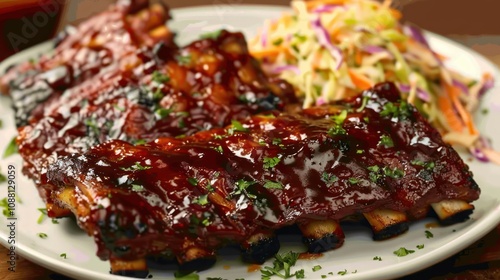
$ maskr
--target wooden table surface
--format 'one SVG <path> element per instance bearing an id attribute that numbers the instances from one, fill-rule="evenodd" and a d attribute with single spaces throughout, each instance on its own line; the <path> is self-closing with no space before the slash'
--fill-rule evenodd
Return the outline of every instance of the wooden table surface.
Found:
<path id="1" fill-rule="evenodd" d="M 403 278 L 404 279 L 500 279 L 500 225 L 496 229 L 467 249 L 456 255 L 432 267 L 410 276 Z M 17 269 L 15 273 L 9 272 L 7 262 L 7 249 L 0 246 L 0 279 L 11 280 L 63 280 L 68 278 L 46 269 L 28 261 L 20 256 L 18 256 Z M 454 35 L 448 37 L 461 43 L 473 49 L 482 54 L 500 67 L 500 35 L 492 35 L 488 36 L 480 35 Z M 485 246 L 491 247 L 496 246 L 499 251 L 498 256 L 491 256 L 488 262 L 476 263 L 465 265 L 463 260 L 472 253 L 480 253 Z"/>

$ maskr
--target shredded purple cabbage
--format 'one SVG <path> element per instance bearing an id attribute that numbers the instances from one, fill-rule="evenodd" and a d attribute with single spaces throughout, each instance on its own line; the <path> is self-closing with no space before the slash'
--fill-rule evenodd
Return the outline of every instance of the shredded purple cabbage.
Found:
<path id="1" fill-rule="evenodd" d="M 371 54 L 384 53 L 388 54 L 391 58 L 395 57 L 390 52 L 383 48 L 382 47 L 370 45 L 371 46 L 364 46 L 362 50 L 366 52 Z"/>
<path id="2" fill-rule="evenodd" d="M 313 10 L 313 13 L 328 13 L 333 11 L 334 9 L 339 8 L 346 8 L 342 5 L 336 4 L 329 4 L 331 5 L 326 4 L 318 7 Z"/>
<path id="3" fill-rule="evenodd" d="M 311 21 L 312 27 L 320 44 L 330 52 L 332 56 L 336 59 L 337 64 L 336 65 L 336 70 L 340 69 L 341 66 L 344 60 L 344 58 L 341 50 L 336 46 L 332 44 L 330 36 L 327 31 L 321 23 L 321 20 L 319 16 L 315 19 Z"/>
<path id="4" fill-rule="evenodd" d="M 282 65 L 284 66 L 280 66 L 273 68 L 273 72 L 279 74 L 283 72 L 284 71 L 288 70 L 292 71 L 298 75 L 300 74 L 300 70 L 297 66 L 293 65 Z"/>
<path id="5" fill-rule="evenodd" d="M 425 102 L 429 102 L 431 101 L 431 97 L 430 93 L 418 87 L 416 89 L 417 97 L 423 101 Z M 397 86 L 399 87 L 399 89 L 404 92 L 408 92 L 411 91 L 411 85 L 401 84 Z"/>
<path id="6" fill-rule="evenodd" d="M 470 153 L 478 160 L 485 163 L 490 162 L 489 158 L 483 153 L 481 149 L 474 147 L 470 147 L 472 148 L 469 148 Z"/>
<path id="7" fill-rule="evenodd" d="M 492 88 L 493 88 L 495 83 L 493 78 L 489 79 L 487 79 L 479 91 L 478 96 L 481 97 L 488 91 Z"/>
<path id="8" fill-rule="evenodd" d="M 453 85 L 461 89 L 464 93 L 469 94 L 469 88 L 464 84 L 459 81 L 458 81 L 454 79 L 453 80 Z"/>

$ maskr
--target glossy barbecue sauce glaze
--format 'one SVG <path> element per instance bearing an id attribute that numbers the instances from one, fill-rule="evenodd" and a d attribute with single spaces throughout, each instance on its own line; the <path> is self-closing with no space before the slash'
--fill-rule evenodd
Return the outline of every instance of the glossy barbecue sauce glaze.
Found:
<path id="1" fill-rule="evenodd" d="M 20 129 L 20 136 L 18 140 L 20 151 L 26 163 L 25 171 L 38 182 L 40 174 L 43 174 L 51 157 L 83 152 L 91 147 L 111 139 L 119 139 L 134 143 L 143 143 L 161 137 L 189 135 L 201 130 L 205 130 L 230 124 L 232 119 L 242 119 L 251 115 L 275 109 L 282 110 L 286 104 L 295 104 L 296 100 L 292 89 L 289 84 L 281 80 L 268 78 L 249 54 L 242 34 L 222 31 L 177 50 L 163 44 L 158 45 L 151 49 L 144 49 L 134 55 L 134 67 L 123 70 L 119 68 L 103 73 L 67 90 L 63 95 L 53 102 L 45 105 L 43 117 Z"/>
<path id="2" fill-rule="evenodd" d="M 443 142 L 438 132 L 429 125 L 411 105 L 399 100 L 399 93 L 393 84 L 385 83 L 365 92 L 360 96 L 328 106 L 308 109 L 298 114 L 276 113 L 256 116 L 241 122 L 235 121 L 228 127 L 203 131 L 187 137 L 161 138 L 144 145 L 133 145 L 120 141 L 111 141 L 91 149 L 85 154 L 61 159 L 49 171 L 47 181 L 56 194 L 67 186 L 78 186 L 84 199 L 89 201 L 90 213 L 79 216 L 79 221 L 98 240 L 99 256 L 104 259 L 115 256 L 127 258 L 156 254 L 169 250 L 181 255 L 188 243 L 211 251 L 228 243 L 242 243 L 250 236 L 264 229 L 275 229 L 311 219 L 329 219 L 338 220 L 352 214 L 367 212 L 382 208 L 406 212 L 412 216 L 412 211 L 444 199 L 476 200 L 480 193 L 466 166 L 455 151 Z"/>

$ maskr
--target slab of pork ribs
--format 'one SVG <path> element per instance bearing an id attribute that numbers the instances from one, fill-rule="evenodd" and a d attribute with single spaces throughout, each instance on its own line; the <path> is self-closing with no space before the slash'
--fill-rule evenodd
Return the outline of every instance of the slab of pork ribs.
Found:
<path id="1" fill-rule="evenodd" d="M 364 92 L 360 96 L 328 106 L 307 109 L 299 113 L 274 113 L 258 115 L 223 128 L 216 128 L 184 137 L 164 137 L 142 145 L 134 145 L 124 141 L 112 140 L 90 149 L 86 153 L 60 157 L 43 177 L 41 186 L 55 203 L 72 211 L 76 215 L 79 225 L 95 239 L 100 259 L 111 260 L 112 273 L 128 275 L 140 271 L 147 275 L 146 257 L 169 253 L 176 257 L 182 269 L 210 267 L 215 260 L 215 250 L 228 244 L 240 244 L 244 261 L 261 262 L 278 252 L 279 245 L 274 233 L 278 229 L 291 225 L 298 225 L 310 252 L 320 252 L 340 246 L 345 238 L 338 221 L 353 215 L 363 215 L 372 226 L 375 239 L 383 239 L 405 231 L 409 221 L 425 217 L 432 209 L 444 223 L 456 222 L 469 216 L 473 208 L 469 203 L 479 198 L 480 191 L 467 166 L 450 146 L 444 143 L 438 132 L 427 123 L 414 107 L 400 100 L 399 92 L 392 83 L 384 83 Z"/>

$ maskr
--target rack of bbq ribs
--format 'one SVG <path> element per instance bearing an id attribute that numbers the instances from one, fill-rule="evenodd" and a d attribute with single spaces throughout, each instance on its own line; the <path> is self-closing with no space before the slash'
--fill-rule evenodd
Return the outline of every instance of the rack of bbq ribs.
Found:
<path id="1" fill-rule="evenodd" d="M 280 246 L 276 234 L 277 229 L 295 225 L 300 229 L 307 251 L 317 254 L 343 245 L 344 235 L 339 221 L 354 216 L 363 217 L 371 226 L 374 240 L 381 240 L 404 233 L 411 221 L 435 214 L 444 225 L 460 222 L 468 218 L 474 208 L 470 203 L 478 198 L 480 191 L 467 166 L 456 153 L 411 105 L 401 100 L 397 88 L 391 83 L 380 84 L 349 99 L 302 110 L 291 86 L 283 80 L 267 76 L 249 54 L 243 34 L 224 31 L 206 35 L 201 39 L 183 47 L 175 46 L 173 33 L 163 23 L 169 19 L 168 7 L 143 1 L 123 1 L 59 36 L 53 54 L 42 56 L 36 63 L 28 62 L 13 67 L 0 80 L 1 88 L 13 98 L 19 134 L 17 140 L 19 151 L 24 160 L 24 173 L 34 181 L 51 217 L 59 218 L 74 215 L 80 227 L 96 240 L 98 257 L 110 261 L 112 274 L 147 277 L 146 257 L 169 254 L 177 261 L 181 270 L 206 269 L 215 263 L 217 248 L 232 244 L 239 244 L 244 262 L 262 263 L 277 253 Z"/>

